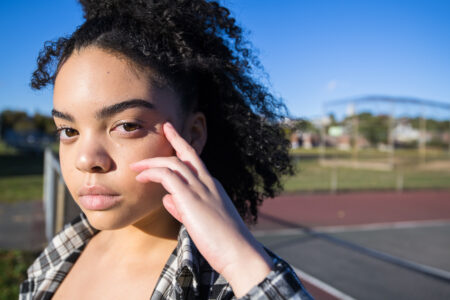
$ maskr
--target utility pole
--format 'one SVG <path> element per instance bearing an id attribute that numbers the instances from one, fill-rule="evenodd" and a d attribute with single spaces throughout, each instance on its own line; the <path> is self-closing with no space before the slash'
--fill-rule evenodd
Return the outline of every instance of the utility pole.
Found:
<path id="1" fill-rule="evenodd" d="M 326 136 L 325 127 L 326 109 L 324 104 L 322 107 L 323 112 L 322 114 L 322 118 L 320 124 L 320 136 L 321 134 L 319 153 L 319 163 L 322 164 L 324 163 L 325 155 L 325 146 L 326 148 L 325 140 Z M 450 145 L 449 147 L 449 152 L 450 150 Z"/>
<path id="2" fill-rule="evenodd" d="M 391 111 L 389 115 L 388 133 L 389 157 L 389 163 L 390 167 L 393 171 L 395 163 L 395 146 L 393 133 L 395 118 L 395 103 L 390 104 L 392 105 Z"/>
<path id="3" fill-rule="evenodd" d="M 2 121 L 3 117 L 3 112 L 1 112 L 0 115 L 0 141 L 4 140 L 3 139 L 2 131 L 2 127 L 3 119 Z"/>
<path id="4" fill-rule="evenodd" d="M 422 114 L 420 118 L 420 134 L 419 147 L 419 151 L 421 158 L 421 163 L 425 163 L 426 157 L 426 123 L 425 110 L 425 106 L 422 111 Z"/>
<path id="5" fill-rule="evenodd" d="M 352 119 L 353 135 L 353 162 L 354 166 L 357 166 L 358 161 L 359 149 L 359 117 L 356 111 L 356 107 L 354 103 L 351 103 L 352 107 L 351 109 L 353 113 Z"/>
<path id="6" fill-rule="evenodd" d="M 450 119 L 449 117 L 448 123 L 449 123 L 448 138 L 448 154 L 450 157 Z"/>

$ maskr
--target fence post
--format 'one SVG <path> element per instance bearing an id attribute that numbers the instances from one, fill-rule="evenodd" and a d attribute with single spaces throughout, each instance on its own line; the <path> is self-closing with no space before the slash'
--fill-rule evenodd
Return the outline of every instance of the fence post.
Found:
<path id="1" fill-rule="evenodd" d="M 58 181 L 57 185 L 56 204 L 55 226 L 55 232 L 59 232 L 63 228 L 65 220 L 64 221 L 65 213 L 65 186 L 64 181 L 63 181 L 61 176 L 60 175 Z"/>
<path id="2" fill-rule="evenodd" d="M 333 195 L 334 194 L 337 192 L 338 186 L 338 180 L 337 167 L 333 165 L 331 173 L 330 191 Z"/>
<path id="3" fill-rule="evenodd" d="M 44 175 L 43 198 L 44 203 L 45 223 L 45 233 L 47 240 L 51 240 L 54 234 L 54 225 L 55 207 L 54 203 L 55 195 L 54 185 L 55 179 L 55 173 L 52 165 L 53 155 L 51 149 L 47 147 L 44 153 Z"/>
<path id="4" fill-rule="evenodd" d="M 56 233 L 62 230 L 65 223 L 71 220 L 81 212 L 79 208 L 72 199 L 71 195 L 68 192 L 62 175 L 59 161 L 50 148 L 46 147 L 44 154 L 44 195 L 43 195 L 45 219 L 45 232 L 47 240 L 50 241 Z"/>
<path id="5" fill-rule="evenodd" d="M 396 181 L 396 191 L 398 192 L 402 192 L 404 187 L 404 177 L 403 172 L 399 171 L 397 172 Z"/>

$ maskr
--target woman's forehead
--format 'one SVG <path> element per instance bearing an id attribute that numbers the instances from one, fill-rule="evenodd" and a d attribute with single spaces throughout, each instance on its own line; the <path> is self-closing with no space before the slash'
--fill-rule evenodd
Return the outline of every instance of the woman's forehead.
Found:
<path id="1" fill-rule="evenodd" d="M 106 107 L 126 101 L 139 99 L 150 103 L 157 109 L 164 109 L 164 106 L 174 106 L 175 110 L 180 104 L 177 94 L 171 89 L 167 88 L 155 87 L 152 83 L 147 73 L 136 69 L 129 61 L 119 56 L 95 47 L 91 47 L 73 53 L 65 62 L 61 67 L 56 78 L 54 88 L 54 108 L 72 106 L 101 107 Z"/>
<path id="2" fill-rule="evenodd" d="M 86 89 L 86 91 L 91 93 L 101 89 L 104 92 L 119 92 L 123 90 L 128 92 L 146 90 L 150 89 L 151 85 L 147 75 L 142 71 L 137 70 L 125 59 L 111 53 L 95 47 L 89 47 L 73 53 L 63 64 L 60 68 L 55 80 L 55 91 L 61 86 L 66 90 L 79 89 Z"/>

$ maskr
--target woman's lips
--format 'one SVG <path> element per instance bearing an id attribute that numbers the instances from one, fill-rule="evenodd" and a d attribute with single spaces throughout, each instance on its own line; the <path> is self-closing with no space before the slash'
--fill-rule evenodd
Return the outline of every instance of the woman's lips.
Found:
<path id="1" fill-rule="evenodd" d="M 114 206 L 119 202 L 120 198 L 120 196 L 104 195 L 87 195 L 83 196 L 80 196 L 78 199 L 82 207 L 89 210 L 106 210 L 113 207 Z"/>
<path id="2" fill-rule="evenodd" d="M 113 207 L 120 202 L 121 198 L 120 194 L 106 187 L 102 186 L 85 186 L 79 190 L 78 197 L 79 204 L 84 208 L 88 210 L 105 210 L 109 209 Z"/>

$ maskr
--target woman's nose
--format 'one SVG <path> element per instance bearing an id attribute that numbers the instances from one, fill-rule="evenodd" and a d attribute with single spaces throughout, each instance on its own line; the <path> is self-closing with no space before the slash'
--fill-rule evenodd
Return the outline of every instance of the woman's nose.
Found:
<path id="1" fill-rule="evenodd" d="M 90 141 L 86 141 L 82 144 L 79 152 L 76 163 L 76 168 L 82 172 L 97 173 L 104 173 L 109 171 L 113 168 L 113 163 L 112 159 L 104 147 L 97 141 L 92 140 Z"/>

